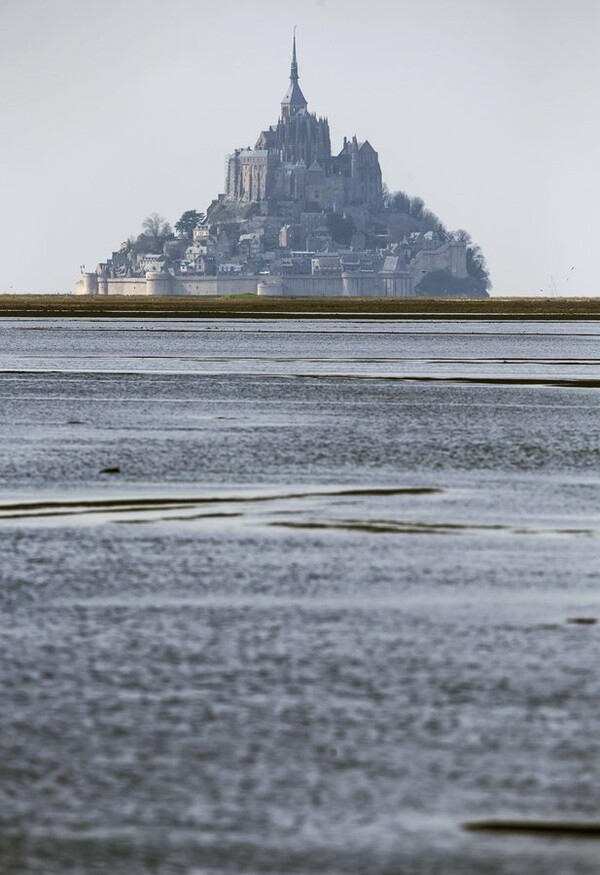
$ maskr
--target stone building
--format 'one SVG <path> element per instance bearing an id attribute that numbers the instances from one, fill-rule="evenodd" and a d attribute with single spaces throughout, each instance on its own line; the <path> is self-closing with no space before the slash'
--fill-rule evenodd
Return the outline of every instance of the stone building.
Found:
<path id="1" fill-rule="evenodd" d="M 478 294 L 467 273 L 467 246 L 447 233 L 437 219 L 433 231 L 426 221 L 383 202 L 381 170 L 377 153 L 368 141 L 345 137 L 340 152 L 332 154 L 328 119 L 310 112 L 299 82 L 296 42 L 294 35 L 289 86 L 282 101 L 277 123 L 261 131 L 254 148 L 238 149 L 228 157 L 225 191 L 209 205 L 204 223 L 188 234 L 160 241 L 143 234 L 125 244 L 93 273 L 85 272 L 75 289 L 78 294 L 183 295 L 257 294 L 271 296 L 384 296 L 405 297 L 424 294 Z"/>
<path id="2" fill-rule="evenodd" d="M 377 153 L 368 141 L 359 142 L 355 136 L 350 139 L 345 138 L 342 150 L 336 155 L 332 154 L 328 119 L 308 112 L 308 104 L 300 88 L 295 37 L 294 35 L 289 87 L 282 101 L 278 123 L 261 132 L 254 149 L 238 149 L 228 157 L 225 190 L 225 202 L 242 204 L 261 203 L 265 214 L 269 211 L 269 202 L 293 201 L 299 210 L 342 210 L 347 206 L 364 206 L 370 209 L 379 209 L 382 198 L 382 177 Z"/>

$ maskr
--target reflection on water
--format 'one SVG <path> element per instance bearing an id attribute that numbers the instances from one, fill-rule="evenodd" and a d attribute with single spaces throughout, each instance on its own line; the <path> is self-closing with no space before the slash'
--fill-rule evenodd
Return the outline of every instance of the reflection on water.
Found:
<path id="1" fill-rule="evenodd" d="M 596 823 L 600 818 L 598 781 L 600 606 L 598 571 L 600 424 L 598 323 L 369 322 L 2 320 L 0 352 L 0 600 L 0 681 L 0 854 L 2 873 L 190 873 L 453 873 L 597 873 L 599 845 L 589 840 L 461 829 L 465 821 Z"/>

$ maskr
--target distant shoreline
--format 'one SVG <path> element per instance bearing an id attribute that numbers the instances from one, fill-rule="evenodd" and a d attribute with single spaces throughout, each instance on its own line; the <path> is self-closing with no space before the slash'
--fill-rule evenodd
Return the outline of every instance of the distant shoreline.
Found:
<path id="1" fill-rule="evenodd" d="M 37 295 L 0 295 L 0 317 L 55 318 L 195 318 L 203 319 L 224 318 L 300 318 L 429 319 L 552 320 L 600 320 L 600 296 L 595 298 L 499 298 L 477 299 L 391 298 L 285 298 L 235 297 L 208 298 L 204 297 L 100 297 Z"/>

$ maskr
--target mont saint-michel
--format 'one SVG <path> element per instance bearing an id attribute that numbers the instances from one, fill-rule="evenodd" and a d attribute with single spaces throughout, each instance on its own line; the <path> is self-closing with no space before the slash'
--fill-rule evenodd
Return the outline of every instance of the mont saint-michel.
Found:
<path id="1" fill-rule="evenodd" d="M 345 136 L 340 151 L 333 151 L 328 118 L 309 111 L 300 83 L 296 38 L 294 34 L 289 84 L 280 106 L 278 122 L 260 131 L 255 147 L 236 148 L 227 158 L 225 189 L 204 211 L 186 209 L 173 227 L 157 212 L 146 218 L 141 234 L 129 238 L 92 272 L 84 269 L 74 291 L 79 295 L 150 295 L 209 296 L 235 294 L 255 294 L 274 297 L 488 297 L 490 282 L 483 254 L 465 230 L 450 231 L 419 197 L 411 197 L 401 191 L 393 193 L 384 185 L 377 151 L 368 139 Z"/>

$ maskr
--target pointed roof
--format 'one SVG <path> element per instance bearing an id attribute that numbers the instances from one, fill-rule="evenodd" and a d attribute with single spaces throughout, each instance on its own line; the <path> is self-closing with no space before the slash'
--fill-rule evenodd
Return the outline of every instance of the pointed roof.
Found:
<path id="1" fill-rule="evenodd" d="M 307 102 L 298 83 L 299 78 L 296 48 L 296 37 L 294 28 L 292 60 L 290 74 L 290 84 L 286 93 L 282 101 L 282 107 L 286 106 L 290 108 L 290 113 L 307 108 Z"/>
<path id="2" fill-rule="evenodd" d="M 372 152 L 376 154 L 374 149 L 368 140 L 359 143 L 359 151 L 365 150 L 368 151 Z"/>

